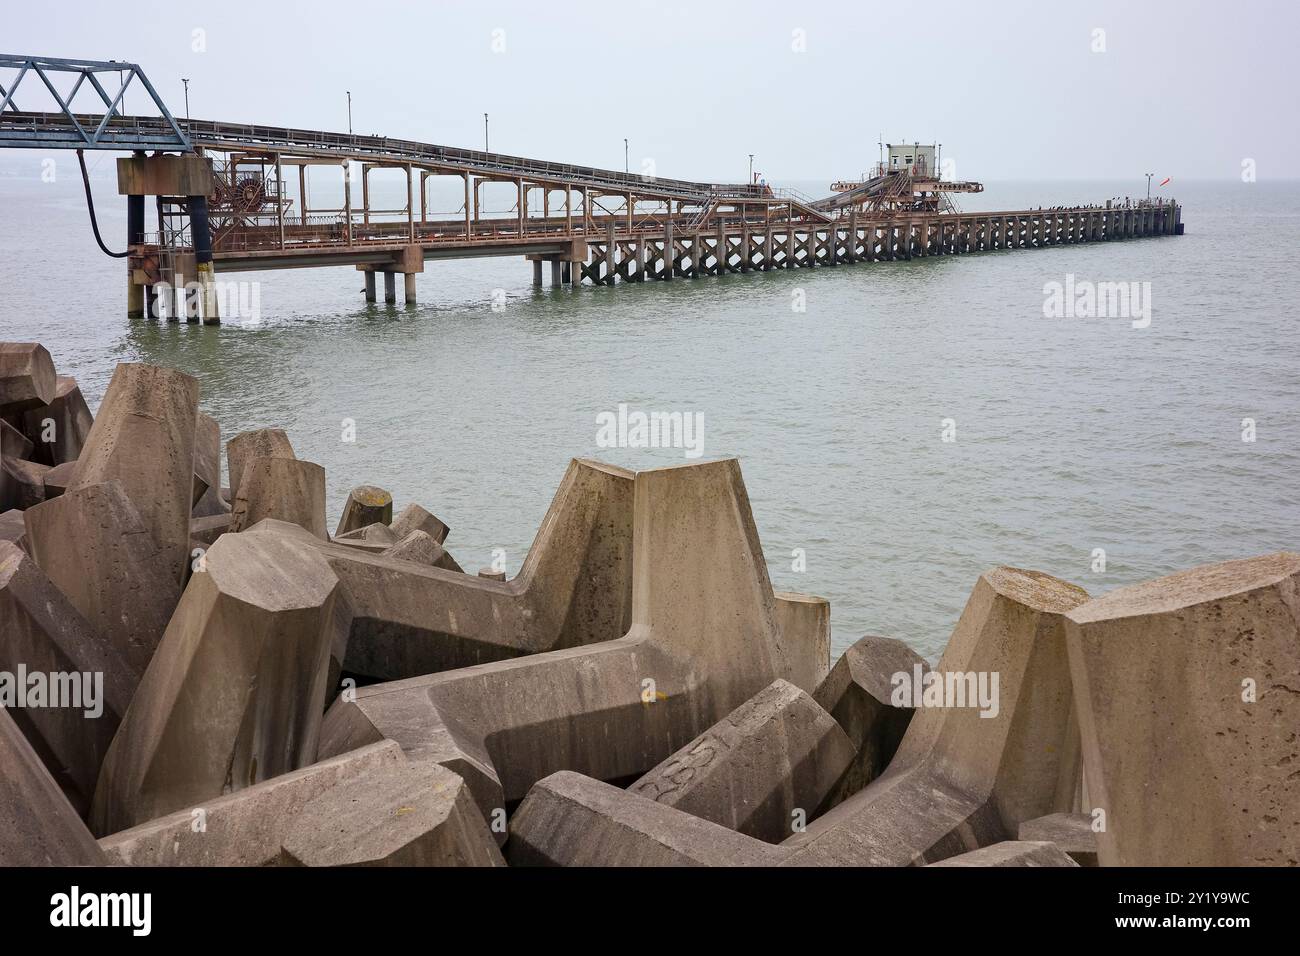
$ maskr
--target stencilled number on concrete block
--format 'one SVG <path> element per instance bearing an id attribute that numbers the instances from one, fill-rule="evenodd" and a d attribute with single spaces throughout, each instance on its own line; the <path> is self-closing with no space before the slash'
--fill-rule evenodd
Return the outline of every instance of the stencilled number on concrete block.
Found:
<path id="1" fill-rule="evenodd" d="M 941 441 L 945 443 L 955 443 L 956 439 L 956 421 L 952 418 L 943 418 L 941 421 Z"/>
<path id="2" fill-rule="evenodd" d="M 803 548 L 794 548 L 791 552 L 792 561 L 791 564 L 791 571 L 797 573 L 804 573 L 807 567 L 806 556 L 806 550 Z"/>
<path id="3" fill-rule="evenodd" d="M 1094 808 L 1091 812 L 1091 830 L 1096 833 L 1106 832 L 1106 811 L 1102 808 Z"/>
<path id="4" fill-rule="evenodd" d="M 343 443 L 356 443 L 356 423 L 354 419 L 350 418 L 345 418 L 341 420 L 341 434 L 340 441 Z"/>
<path id="5" fill-rule="evenodd" d="M 1257 686 L 1256 681 L 1252 678 L 1247 677 L 1242 679 L 1242 689 L 1241 698 L 1244 703 L 1255 703 L 1257 700 Z"/>
<path id="6" fill-rule="evenodd" d="M 344 702 L 351 703 L 355 703 L 357 699 L 356 690 L 357 686 L 354 678 L 344 678 L 341 683 L 341 688 L 340 697 Z"/>
<path id="7" fill-rule="evenodd" d="M 191 568 L 194 573 L 201 573 L 206 571 L 206 549 L 199 547 L 192 550 L 191 555 L 192 559 Z"/>
<path id="8" fill-rule="evenodd" d="M 207 830 L 207 813 L 205 808 L 194 808 L 191 812 L 191 831 L 195 833 L 205 833 Z"/>
<path id="9" fill-rule="evenodd" d="M 1245 443 L 1254 443 L 1256 440 L 1256 420 L 1248 417 L 1241 420 L 1241 440 Z"/>
<path id="10" fill-rule="evenodd" d="M 791 813 L 792 818 L 791 825 L 791 829 L 793 833 L 802 833 L 806 831 L 806 824 L 807 820 L 806 811 L 801 808 L 794 808 Z"/>
<path id="11" fill-rule="evenodd" d="M 507 818 L 505 809 L 499 807 L 493 809 L 491 813 L 490 828 L 494 833 L 507 833 Z"/>
<path id="12" fill-rule="evenodd" d="M 1105 549 L 1099 547 L 1092 550 L 1092 556 L 1091 569 L 1093 573 L 1104 573 L 1106 570 L 1106 562 L 1107 558 Z"/>

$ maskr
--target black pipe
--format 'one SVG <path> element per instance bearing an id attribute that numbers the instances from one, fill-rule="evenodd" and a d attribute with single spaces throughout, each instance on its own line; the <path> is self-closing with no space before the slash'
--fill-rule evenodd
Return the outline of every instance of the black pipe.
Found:
<path id="1" fill-rule="evenodd" d="M 188 200 L 192 239 L 197 264 L 211 263 L 213 259 L 212 242 L 208 214 L 207 196 L 190 196 Z"/>
<path id="2" fill-rule="evenodd" d="M 92 195 L 83 150 L 77 149 L 77 154 L 83 179 L 89 214 L 95 239 L 102 251 L 107 255 L 114 258 L 127 258 L 129 250 L 119 253 L 112 252 L 106 246 L 101 237 L 94 208 Z"/>

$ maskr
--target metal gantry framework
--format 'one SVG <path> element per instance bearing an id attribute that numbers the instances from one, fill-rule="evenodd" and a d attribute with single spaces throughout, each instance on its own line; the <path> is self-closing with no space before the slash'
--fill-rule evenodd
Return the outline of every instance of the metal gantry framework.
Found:
<path id="1" fill-rule="evenodd" d="M 0 83 L 0 146 L 19 148 L 58 148 L 136 150 L 149 149 L 191 151 L 190 141 L 169 111 L 141 68 L 137 64 L 119 61 L 77 60 L 0 54 L 0 70 L 17 70 L 7 87 Z M 23 113 L 15 97 L 23 80 L 34 75 L 58 105 L 60 113 Z M 134 81 L 146 93 L 158 111 L 160 123 L 146 118 L 128 118 L 123 115 L 122 104 L 127 90 Z M 72 102 L 86 85 L 97 94 L 106 109 L 102 114 L 75 114 Z M 66 95 L 60 93 L 51 77 L 74 73 L 77 78 Z M 117 76 L 117 90 L 111 97 L 101 80 L 106 75 Z"/>

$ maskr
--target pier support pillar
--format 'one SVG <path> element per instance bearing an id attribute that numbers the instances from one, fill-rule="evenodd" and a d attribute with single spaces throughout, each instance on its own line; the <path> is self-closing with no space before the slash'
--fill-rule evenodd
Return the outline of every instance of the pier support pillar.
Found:
<path id="1" fill-rule="evenodd" d="M 404 300 L 407 305 L 416 304 L 417 300 L 416 285 L 416 273 L 404 273 Z"/>
<path id="2" fill-rule="evenodd" d="M 537 259 L 532 262 L 533 271 L 532 284 L 535 287 L 541 287 L 543 274 L 541 259 Z"/>
<path id="3" fill-rule="evenodd" d="M 144 195 L 127 195 L 127 247 L 143 244 L 144 222 Z M 143 317 L 145 313 L 145 302 L 144 287 L 134 282 L 133 270 L 128 259 L 127 271 L 128 275 L 127 304 L 127 315 L 131 318 Z"/>
<path id="4" fill-rule="evenodd" d="M 194 249 L 202 307 L 202 320 L 205 325 L 220 325 L 219 308 L 215 285 L 212 243 L 206 195 L 191 195 L 188 199 L 192 240 Z"/>
<path id="5" fill-rule="evenodd" d="M 365 290 L 364 295 L 366 303 L 374 303 L 377 301 L 376 288 L 376 276 L 374 270 L 365 270 L 363 274 L 365 283 Z"/>
<path id="6" fill-rule="evenodd" d="M 395 273 L 390 270 L 383 271 L 384 285 L 384 299 L 385 303 L 392 304 L 396 303 L 395 278 Z"/>
<path id="7" fill-rule="evenodd" d="M 662 277 L 665 281 L 674 279 L 676 257 L 673 225 L 670 220 L 665 227 L 664 254 L 664 265 Z"/>
<path id="8" fill-rule="evenodd" d="M 563 277 L 562 262 L 557 259 L 551 261 L 551 286 L 556 289 L 563 284 Z"/>

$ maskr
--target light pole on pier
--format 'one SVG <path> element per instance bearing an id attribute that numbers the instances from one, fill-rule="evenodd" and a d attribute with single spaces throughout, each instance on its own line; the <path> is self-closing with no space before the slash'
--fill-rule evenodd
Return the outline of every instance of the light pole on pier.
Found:
<path id="1" fill-rule="evenodd" d="M 183 76 L 182 81 L 184 88 L 184 95 L 186 115 L 187 122 L 190 120 L 190 111 L 188 97 L 188 85 L 190 81 L 189 78 L 184 78 Z"/>
<path id="2" fill-rule="evenodd" d="M 750 153 L 748 154 L 749 160 L 749 173 L 748 184 L 752 185 L 754 180 L 753 171 L 753 161 L 755 153 Z"/>
<path id="3" fill-rule="evenodd" d="M 486 111 L 484 114 L 485 146 L 485 152 L 490 152 L 489 141 L 489 115 Z"/>
<path id="4" fill-rule="evenodd" d="M 1155 173 L 1148 172 L 1146 173 L 1147 183 L 1147 198 L 1149 201 L 1150 198 L 1151 180 Z"/>
<path id="5" fill-rule="evenodd" d="M 630 173 L 629 154 L 629 146 L 628 139 L 624 137 L 625 153 L 625 174 Z"/>
<path id="6" fill-rule="evenodd" d="M 352 100 L 350 91 L 346 91 L 347 95 L 347 104 L 348 126 L 349 135 L 352 135 L 353 131 L 352 116 Z"/>

